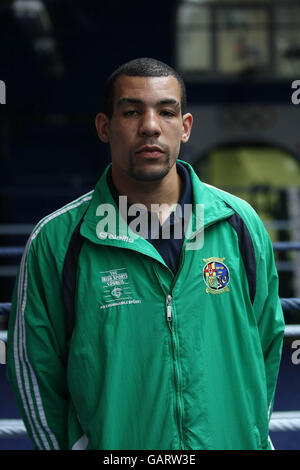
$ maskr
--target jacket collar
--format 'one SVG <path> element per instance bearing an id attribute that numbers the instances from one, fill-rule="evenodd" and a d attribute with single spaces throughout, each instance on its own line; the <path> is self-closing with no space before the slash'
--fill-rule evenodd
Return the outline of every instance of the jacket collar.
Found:
<path id="1" fill-rule="evenodd" d="M 94 243 L 135 250 L 155 258 L 164 263 L 158 252 L 150 242 L 134 233 L 126 223 L 119 210 L 107 183 L 107 173 L 111 165 L 110 163 L 106 168 L 96 185 L 91 202 L 84 217 L 80 232 L 83 236 Z M 189 222 L 185 235 L 185 240 L 190 239 L 207 227 L 223 219 L 230 217 L 233 213 L 232 209 L 228 207 L 219 195 L 218 195 L 199 179 L 190 164 L 181 160 L 178 161 L 188 169 L 190 176 L 193 195 L 193 206 L 192 217 Z M 105 225 L 104 221 L 108 222 L 109 219 L 109 225 Z M 123 208 L 127 207 L 124 199 L 124 203 Z"/>

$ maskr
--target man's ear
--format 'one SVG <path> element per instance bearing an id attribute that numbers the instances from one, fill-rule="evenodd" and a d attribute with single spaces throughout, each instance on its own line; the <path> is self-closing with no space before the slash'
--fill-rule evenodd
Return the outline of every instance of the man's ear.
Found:
<path id="1" fill-rule="evenodd" d="M 107 115 L 103 113 L 98 113 L 96 116 L 95 120 L 95 124 L 97 132 L 99 137 L 102 142 L 107 143 L 109 142 L 109 119 Z"/>
<path id="2" fill-rule="evenodd" d="M 182 143 L 186 143 L 189 139 L 192 127 L 193 121 L 193 117 L 191 113 L 187 113 L 182 116 L 183 121 L 183 131 L 181 141 Z"/>

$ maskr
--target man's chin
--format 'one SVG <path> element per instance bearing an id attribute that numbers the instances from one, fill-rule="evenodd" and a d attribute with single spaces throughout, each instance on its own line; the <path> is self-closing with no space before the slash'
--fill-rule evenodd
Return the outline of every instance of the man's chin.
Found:
<path id="1" fill-rule="evenodd" d="M 153 169 L 155 168 L 141 169 L 135 168 L 130 170 L 130 176 L 136 180 L 139 181 L 149 182 L 154 181 L 158 181 L 162 179 L 169 173 L 170 169 L 169 167 L 165 167 L 163 168 L 159 168 Z"/>
<path id="2" fill-rule="evenodd" d="M 171 168 L 169 158 L 164 159 L 166 160 L 160 162 L 156 161 L 141 162 L 137 162 L 131 165 L 129 169 L 129 173 L 131 177 L 138 181 L 158 181 L 164 178 L 169 172 Z"/>

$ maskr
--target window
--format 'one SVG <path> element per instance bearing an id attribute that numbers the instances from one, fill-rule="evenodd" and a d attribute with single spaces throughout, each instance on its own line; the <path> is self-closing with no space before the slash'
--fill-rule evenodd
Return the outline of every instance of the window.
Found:
<path id="1" fill-rule="evenodd" d="M 221 0 L 217 1 L 183 0 L 178 5 L 176 19 L 176 42 L 177 68 L 185 75 L 194 75 L 198 77 L 210 75 L 216 76 L 233 76 L 237 74 L 254 73 L 261 76 L 284 77 L 291 77 L 300 73 L 300 8 L 299 3 L 287 0 L 259 0 L 239 1 Z"/>

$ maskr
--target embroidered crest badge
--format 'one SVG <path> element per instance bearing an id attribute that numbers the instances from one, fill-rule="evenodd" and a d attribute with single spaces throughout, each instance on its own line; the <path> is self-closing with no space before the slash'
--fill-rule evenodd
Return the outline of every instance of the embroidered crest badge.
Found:
<path id="1" fill-rule="evenodd" d="M 212 258 L 204 259 L 202 260 L 206 263 L 203 269 L 203 278 L 205 283 L 207 287 L 206 292 L 214 294 L 220 294 L 229 290 L 228 286 L 230 279 L 229 269 L 227 267 L 223 262 L 225 258 L 210 257 Z"/>

